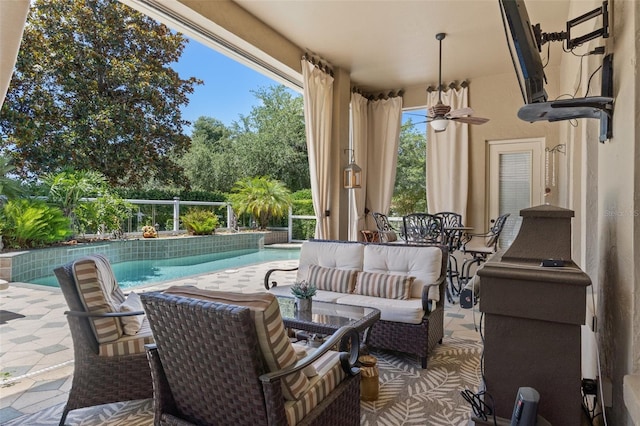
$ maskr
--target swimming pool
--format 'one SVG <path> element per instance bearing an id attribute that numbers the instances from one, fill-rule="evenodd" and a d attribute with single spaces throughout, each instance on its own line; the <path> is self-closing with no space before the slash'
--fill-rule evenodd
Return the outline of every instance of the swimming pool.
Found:
<path id="1" fill-rule="evenodd" d="M 176 258 L 119 262 L 112 265 L 115 274 L 119 284 L 123 288 L 129 288 L 206 273 L 271 261 L 299 259 L 300 249 L 272 249 L 266 248 L 261 250 L 247 249 Z M 52 275 L 32 280 L 29 283 L 58 287 L 57 279 Z"/>

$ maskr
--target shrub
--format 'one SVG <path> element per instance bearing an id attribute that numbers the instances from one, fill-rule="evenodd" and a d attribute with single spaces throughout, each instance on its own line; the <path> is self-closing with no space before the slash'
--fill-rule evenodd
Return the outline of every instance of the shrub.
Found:
<path id="1" fill-rule="evenodd" d="M 93 202 L 80 203 L 74 211 L 76 217 L 78 229 L 80 233 L 85 233 L 90 232 L 97 233 L 98 231 L 116 235 L 122 230 L 122 222 L 128 218 L 133 207 L 134 206 L 116 195 L 108 193 L 106 195 L 99 197 Z"/>
<path id="2" fill-rule="evenodd" d="M 26 248 L 37 247 L 62 241 L 71 235 L 70 221 L 59 208 L 49 206 L 41 201 L 21 199 L 23 200 L 10 200 L 4 206 L 2 213 L 5 226 L 3 237 L 8 247 L 15 248 Z"/>
<path id="3" fill-rule="evenodd" d="M 181 220 L 188 231 L 194 235 L 208 235 L 213 233 L 219 222 L 217 216 L 211 211 L 202 209 L 192 208 L 187 211 L 187 213 L 181 216 Z"/>

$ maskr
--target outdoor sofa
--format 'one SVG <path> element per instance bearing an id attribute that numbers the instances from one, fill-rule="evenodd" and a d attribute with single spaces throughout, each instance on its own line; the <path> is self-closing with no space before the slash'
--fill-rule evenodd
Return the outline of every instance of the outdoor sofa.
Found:
<path id="1" fill-rule="evenodd" d="M 310 240 L 303 243 L 298 267 L 287 271 L 297 270 L 296 280 L 315 284 L 318 290 L 313 300 L 376 308 L 381 311 L 381 319 L 374 324 L 367 335 L 367 346 L 396 351 L 419 356 L 422 368 L 426 368 L 428 354 L 444 336 L 444 300 L 448 256 L 447 247 L 439 245 L 390 244 L 319 240 Z M 265 275 L 264 284 L 266 289 L 279 296 L 292 296 L 291 285 L 278 285 L 276 281 L 271 281 L 273 274 L 284 269 L 272 269 Z"/>

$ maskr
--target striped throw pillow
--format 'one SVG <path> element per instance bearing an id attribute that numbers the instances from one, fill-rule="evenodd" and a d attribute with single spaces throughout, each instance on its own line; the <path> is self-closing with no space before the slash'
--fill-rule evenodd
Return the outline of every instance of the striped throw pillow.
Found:
<path id="1" fill-rule="evenodd" d="M 333 268 L 322 267 L 317 265 L 310 265 L 307 280 L 310 284 L 315 284 L 316 289 L 344 293 L 353 293 L 355 283 L 355 279 L 358 271 L 354 270 L 348 270 Z"/>
<path id="2" fill-rule="evenodd" d="M 255 324 L 258 341 L 268 368 L 270 372 L 281 370 L 296 363 L 298 358 L 285 330 L 276 296 L 270 293 L 258 293 L 248 294 L 206 290 L 191 286 L 174 286 L 164 291 L 165 294 L 194 298 L 232 305 L 249 307 Z M 285 399 L 295 401 L 302 396 L 309 386 L 309 380 L 302 370 L 283 377 L 282 389 Z"/>
<path id="3" fill-rule="evenodd" d="M 411 276 L 364 272 L 360 272 L 357 276 L 357 280 L 354 293 L 362 295 L 386 298 L 405 300 L 409 299 L 410 289 L 415 277 Z"/>

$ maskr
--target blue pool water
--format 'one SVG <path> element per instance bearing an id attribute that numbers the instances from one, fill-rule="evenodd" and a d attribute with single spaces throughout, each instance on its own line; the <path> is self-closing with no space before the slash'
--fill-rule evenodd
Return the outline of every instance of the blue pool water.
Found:
<path id="1" fill-rule="evenodd" d="M 261 250 L 247 249 L 179 258 L 137 261 L 130 261 L 113 264 L 112 267 L 119 283 L 122 288 L 129 288 L 206 273 L 234 268 L 271 261 L 299 259 L 300 249 L 265 249 Z M 57 280 L 53 275 L 33 280 L 31 283 L 55 287 L 59 287 Z"/>

